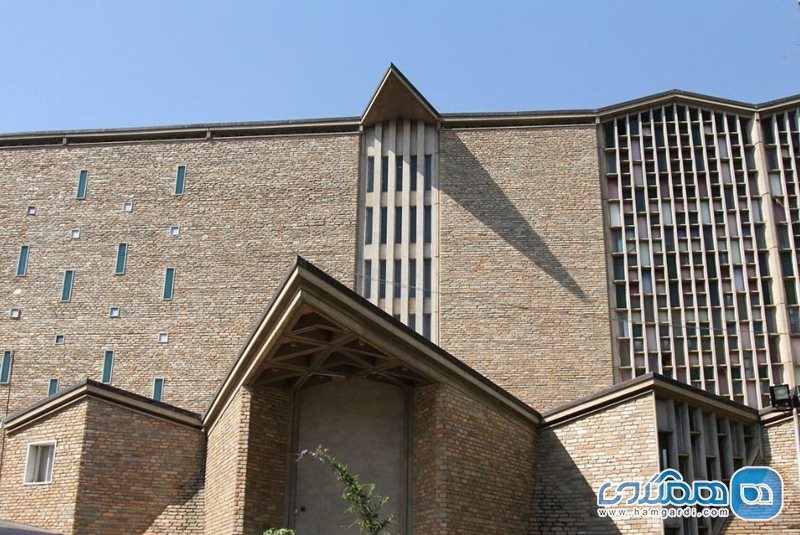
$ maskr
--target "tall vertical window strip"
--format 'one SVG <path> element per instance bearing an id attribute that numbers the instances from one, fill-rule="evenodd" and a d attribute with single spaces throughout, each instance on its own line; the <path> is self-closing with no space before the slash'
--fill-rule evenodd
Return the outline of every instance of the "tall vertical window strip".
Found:
<path id="1" fill-rule="evenodd" d="M 417 208 L 413 205 L 409 210 L 409 243 L 416 243 L 417 239 Z"/>
<path id="2" fill-rule="evenodd" d="M 424 155 L 424 185 L 425 191 L 431 191 L 432 187 L 432 155 Z"/>
<path id="3" fill-rule="evenodd" d="M 4 351 L 1 365 L 0 370 L 0 384 L 6 384 L 10 382 L 12 362 L 12 351 Z"/>
<path id="4" fill-rule="evenodd" d="M 85 199 L 86 195 L 88 178 L 88 171 L 83 170 L 80 171 L 78 183 L 77 187 L 76 198 L 79 199 Z"/>
<path id="5" fill-rule="evenodd" d="M 381 175 L 381 192 L 388 192 L 388 180 L 389 160 L 388 156 L 382 156 Z"/>
<path id="6" fill-rule="evenodd" d="M 400 298 L 401 294 L 401 259 L 395 259 L 394 262 L 394 282 L 393 280 L 394 289 L 393 298 Z"/>
<path id="7" fill-rule="evenodd" d="M 379 298 L 386 298 L 386 260 L 379 260 L 379 279 L 378 283 L 379 287 Z"/>
<path id="8" fill-rule="evenodd" d="M 423 267 L 424 271 L 423 276 L 423 297 L 427 298 L 431 297 L 431 259 L 424 259 Z"/>
<path id="9" fill-rule="evenodd" d="M 27 271 L 27 267 L 29 252 L 29 246 L 25 245 L 21 247 L 18 261 L 17 272 L 17 276 L 25 276 Z"/>
<path id="10" fill-rule="evenodd" d="M 59 382 L 57 378 L 52 378 L 49 380 L 48 387 L 48 396 L 51 396 L 57 393 L 58 389 L 58 384 Z"/>
<path id="11" fill-rule="evenodd" d="M 182 166 L 178 166 L 177 171 L 175 187 L 175 195 L 181 195 L 184 193 L 185 183 L 185 170 L 186 172 L 185 166 L 181 165 Z"/>
<path id="12" fill-rule="evenodd" d="M 375 160 L 373 156 L 369 156 L 367 160 L 367 192 L 373 192 L 374 190 Z"/>
<path id="13" fill-rule="evenodd" d="M 165 277 L 163 293 L 163 300 L 171 300 L 173 297 L 174 290 L 175 268 L 166 268 L 165 273 Z"/>
<path id="14" fill-rule="evenodd" d="M 409 180 L 410 186 L 410 191 L 416 191 L 417 187 L 417 155 L 411 155 L 409 160 L 410 166 Z"/>
<path id="15" fill-rule="evenodd" d="M 416 260 L 412 258 L 409 264 L 409 297 L 412 298 L 416 297 Z"/>
<path id="16" fill-rule="evenodd" d="M 383 244 L 387 243 L 388 226 L 388 222 L 387 207 L 381 207 L 380 212 L 380 243 Z"/>
<path id="17" fill-rule="evenodd" d="M 372 269 L 372 260 L 365 260 L 364 264 L 363 285 L 363 293 L 365 298 L 369 299 L 371 296 Z"/>
<path id="18" fill-rule="evenodd" d="M 431 243 L 432 239 L 432 206 L 428 205 L 424 207 L 424 243 Z"/>
<path id="19" fill-rule="evenodd" d="M 396 191 L 403 191 L 403 155 L 397 155 L 395 159 L 396 165 Z"/>
<path id="20" fill-rule="evenodd" d="M 402 222 L 402 207 L 395 207 L 395 222 L 394 229 L 395 227 L 394 238 L 394 242 L 398 244 L 402 243 L 402 231 L 403 227 Z"/>
<path id="21" fill-rule="evenodd" d="M 366 210 L 366 214 L 364 232 L 364 243 L 367 245 L 372 243 L 373 221 L 373 209 L 369 207 Z"/>
<path id="22" fill-rule="evenodd" d="M 116 263 L 115 270 L 115 274 L 119 275 L 125 273 L 127 250 L 127 243 L 120 243 L 118 246 Z"/>
<path id="23" fill-rule="evenodd" d="M 71 296 L 74 279 L 74 270 L 66 270 L 64 276 L 62 289 L 61 302 L 68 302 L 71 300 Z"/>
<path id="24" fill-rule="evenodd" d="M 156 401 L 162 401 L 163 397 L 164 380 L 165 379 L 161 378 L 154 379 L 153 392 L 153 399 Z"/>
<path id="25" fill-rule="evenodd" d="M 103 368 L 102 373 L 102 383 L 107 384 L 111 383 L 113 370 L 114 360 L 114 351 L 107 350 L 104 354 Z"/>

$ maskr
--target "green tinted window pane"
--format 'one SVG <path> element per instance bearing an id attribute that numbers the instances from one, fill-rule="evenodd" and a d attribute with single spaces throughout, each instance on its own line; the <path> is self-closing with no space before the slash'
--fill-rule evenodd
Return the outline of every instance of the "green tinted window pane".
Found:
<path id="1" fill-rule="evenodd" d="M 88 178 L 88 171 L 84 170 L 80 172 L 78 184 L 76 197 L 79 199 L 84 199 L 86 195 L 87 186 Z"/>
<path id="2" fill-rule="evenodd" d="M 175 189 L 175 194 L 179 195 L 184 193 L 185 179 L 185 166 L 179 166 L 177 170 L 176 182 Z"/>
<path id="3" fill-rule="evenodd" d="M 115 274 L 124 274 L 126 264 L 127 244 L 121 242 L 118 247 L 117 257 L 115 270 Z"/>
<path id="4" fill-rule="evenodd" d="M 48 392 L 48 396 L 51 396 L 58 392 L 58 379 L 53 378 L 49 380 Z"/>
<path id="5" fill-rule="evenodd" d="M 17 276 L 22 276 L 26 275 L 27 268 L 27 264 L 29 253 L 29 246 L 22 246 L 20 250 L 19 259 L 18 258 Z"/>
<path id="6" fill-rule="evenodd" d="M 175 272 L 174 268 L 167 268 L 165 272 L 165 278 L 163 298 L 166 300 L 172 299 L 173 295 Z"/>
<path id="7" fill-rule="evenodd" d="M 162 401 L 163 395 L 163 391 L 164 381 L 161 377 L 154 380 L 153 395 L 153 399 L 157 401 Z"/>
<path id="8" fill-rule="evenodd" d="M 2 367 L 0 367 L 0 383 L 9 383 L 10 379 L 12 362 L 12 358 L 11 351 L 5 351 L 3 355 L 2 363 Z"/>
<path id="9" fill-rule="evenodd" d="M 111 382 L 113 368 L 114 356 L 114 351 L 105 351 L 104 358 L 102 377 L 102 382 L 106 384 Z"/>
<path id="10" fill-rule="evenodd" d="M 65 272 L 63 283 L 61 302 L 66 302 L 70 301 L 73 282 L 74 276 L 74 271 L 70 270 Z"/>

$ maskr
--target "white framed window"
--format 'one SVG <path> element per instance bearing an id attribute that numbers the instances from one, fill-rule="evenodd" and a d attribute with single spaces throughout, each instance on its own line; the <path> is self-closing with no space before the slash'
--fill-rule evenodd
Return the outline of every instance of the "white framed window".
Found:
<path id="1" fill-rule="evenodd" d="M 158 342 L 161 343 L 167 343 L 169 339 L 169 335 L 165 332 L 161 332 L 158 336 Z"/>
<path id="2" fill-rule="evenodd" d="M 170 231 L 170 236 L 172 237 L 176 237 L 180 235 L 180 227 L 178 226 L 171 226 Z"/>
<path id="3" fill-rule="evenodd" d="M 123 207 L 123 211 L 128 213 L 132 212 L 133 208 L 133 206 L 132 202 L 128 201 L 130 202 L 124 202 Z"/>
<path id="4" fill-rule="evenodd" d="M 109 316 L 112 318 L 116 318 L 120 317 L 120 308 L 117 306 L 111 306 L 110 309 Z"/>
<path id="5" fill-rule="evenodd" d="M 81 230 L 77 228 L 71 230 L 71 239 L 79 239 L 81 234 Z"/>
<path id="6" fill-rule="evenodd" d="M 48 484 L 52 482 L 52 475 L 56 446 L 56 441 L 43 441 L 28 444 L 27 456 L 24 479 L 24 484 Z"/>

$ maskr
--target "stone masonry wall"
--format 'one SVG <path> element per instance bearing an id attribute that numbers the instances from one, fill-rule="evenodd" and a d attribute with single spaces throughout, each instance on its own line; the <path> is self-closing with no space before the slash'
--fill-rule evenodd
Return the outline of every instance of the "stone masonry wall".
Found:
<path id="1" fill-rule="evenodd" d="M 422 388 L 415 393 L 414 402 L 413 512 L 415 533 L 473 534 L 478 533 L 509 534 L 527 533 L 530 526 L 536 443 L 535 430 L 531 424 L 503 409 L 484 404 L 449 386 Z"/>
<path id="2" fill-rule="evenodd" d="M 249 139 L 129 143 L 0 150 L 0 173 L 5 179 L 0 214 L 0 350 L 16 351 L 11 385 L 0 385 L 3 418 L 46 396 L 49 378 L 58 378 L 62 387 L 90 378 L 100 380 L 104 349 L 116 351 L 112 385 L 150 397 L 155 376 L 165 378 L 164 401 L 201 413 L 298 253 L 349 286 L 353 284 L 359 144 L 358 134 L 284 136 Z M 174 299 L 162 300 L 165 267 L 176 268 Z M 64 271 L 75 270 L 72 300 L 60 303 Z M 125 275 L 114 275 L 117 245 L 129 244 Z M 17 260 L 23 244 L 30 247 L 27 275 L 16 277 Z M 174 196 L 177 165 L 186 165 L 185 194 Z M 75 199 L 80 170 L 89 171 L 86 199 Z M 20 307 L 21 319 L 11 320 L 7 311 Z M 110 306 L 120 307 L 120 318 L 109 318 Z M 180 226 L 180 236 L 170 237 L 170 226 Z M 133 212 L 123 212 L 123 202 L 133 202 Z M 55 345 L 56 334 L 65 335 L 65 345 Z M 169 334 L 167 344 L 157 341 L 161 331 Z M 71 240 L 71 229 L 80 229 L 80 239 Z M 36 206 L 36 215 L 25 215 L 28 205 Z"/>
<path id="3" fill-rule="evenodd" d="M 440 345 L 503 387 L 541 411 L 613 384 L 602 212 L 595 129 L 591 126 L 465 130 L 442 130 L 440 137 Z"/>
<path id="4" fill-rule="evenodd" d="M 266 528 L 286 526 L 286 504 L 287 464 L 289 452 L 290 424 L 290 391 L 260 386 L 247 387 L 251 394 L 250 415 L 249 424 L 244 519 L 244 534 L 249 535 L 262 535 Z"/>
<path id="5" fill-rule="evenodd" d="M 208 433 L 207 444 L 205 494 L 205 535 L 239 535 L 243 532 L 244 484 L 246 472 L 246 454 L 247 432 L 249 424 L 249 392 L 240 388 L 232 397 L 228 405 L 218 418 Z"/>
<path id="6" fill-rule="evenodd" d="M 154 534 L 203 534 L 203 513 L 202 490 L 204 478 L 205 436 L 201 430 L 146 415 L 96 399 L 89 398 L 86 416 L 86 428 L 81 461 L 81 482 L 75 514 L 75 533 Z"/>
<path id="7" fill-rule="evenodd" d="M 616 521 L 597 517 L 597 490 L 606 480 L 619 481 L 632 479 L 643 482 L 659 471 L 657 436 L 653 395 L 649 394 L 559 425 L 542 429 L 539 436 L 537 474 L 534 507 L 536 514 L 536 533 L 586 533 L 609 534 L 620 533 L 637 535 L 662 533 L 662 520 L 657 518 Z"/>
<path id="8" fill-rule="evenodd" d="M 732 515 L 722 533 L 729 535 L 771 534 L 780 533 L 800 533 L 800 486 L 798 482 L 798 468 L 795 446 L 795 433 L 792 419 L 788 418 L 776 424 L 765 427 L 762 432 L 763 456 L 756 464 L 769 466 L 778 471 L 783 479 L 784 487 L 784 507 L 780 514 L 773 520 L 764 522 L 744 521 Z"/>
<path id="9" fill-rule="evenodd" d="M 88 403 L 82 401 L 43 418 L 35 423 L 7 435 L 0 478 L 0 518 L 35 525 L 46 529 L 59 530 L 66 535 L 79 532 L 74 521 L 81 474 L 81 456 Z M 29 442 L 57 440 L 51 483 L 30 485 L 23 482 Z"/>

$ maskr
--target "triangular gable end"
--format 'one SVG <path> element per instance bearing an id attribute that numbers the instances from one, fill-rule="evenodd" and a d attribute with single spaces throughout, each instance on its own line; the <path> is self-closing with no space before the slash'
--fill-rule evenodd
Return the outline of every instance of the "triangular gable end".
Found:
<path id="1" fill-rule="evenodd" d="M 394 64 L 391 64 L 362 115 L 361 124 L 365 125 L 402 118 L 418 121 L 433 122 L 438 122 L 440 117 L 438 112 L 432 106 Z"/>

